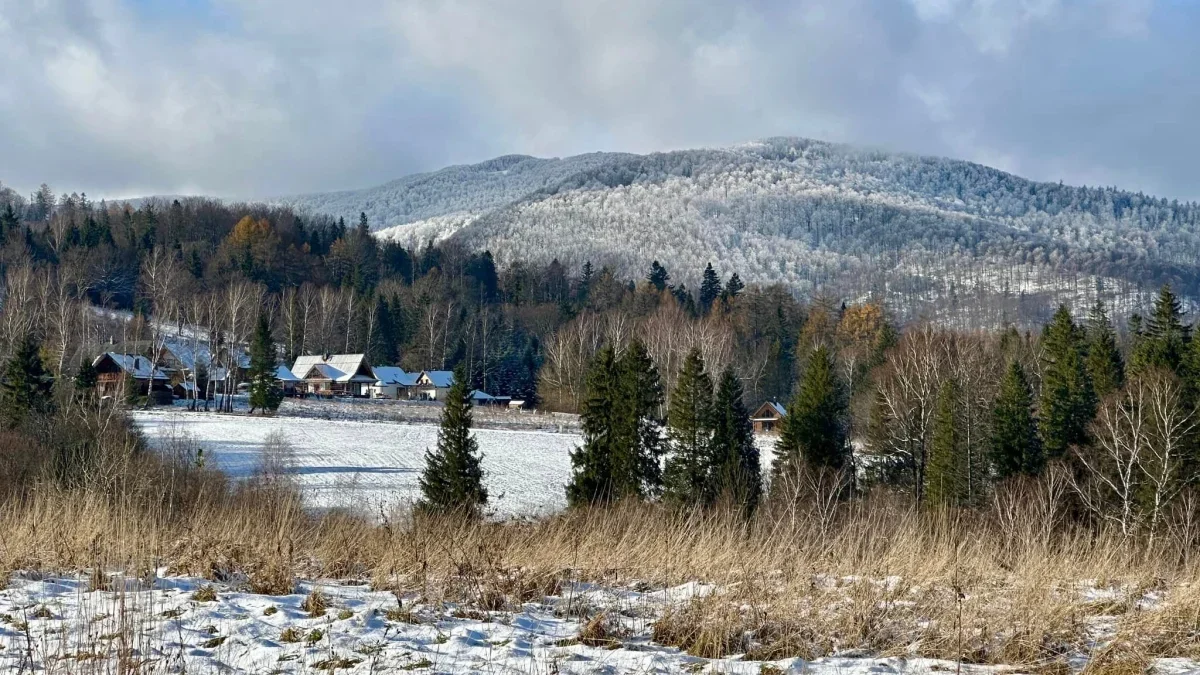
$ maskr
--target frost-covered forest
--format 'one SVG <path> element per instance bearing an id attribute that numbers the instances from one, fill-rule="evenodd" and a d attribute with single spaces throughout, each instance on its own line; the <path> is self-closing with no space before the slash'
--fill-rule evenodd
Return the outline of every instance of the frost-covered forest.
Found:
<path id="1" fill-rule="evenodd" d="M 691 150 L 648 155 L 592 154 L 558 160 L 513 156 L 406 178 L 373 189 L 283 199 L 294 207 L 353 220 L 364 211 L 383 236 L 414 247 L 452 237 L 473 250 L 491 250 L 502 267 L 519 258 L 527 262 L 610 265 L 622 276 L 636 276 L 656 259 L 697 276 L 677 278 L 693 287 L 708 261 L 724 276 L 736 271 L 749 283 L 780 283 L 803 294 L 824 291 L 847 298 L 883 297 L 904 317 L 926 316 L 961 325 L 995 325 L 1008 321 L 1043 322 L 1062 300 L 1082 310 L 1100 294 L 1121 315 L 1145 304 L 1156 288 L 1168 282 L 1192 302 L 1200 291 L 1196 268 L 1200 255 L 1200 206 L 1107 188 L 1084 188 L 1032 181 L 964 161 L 871 151 L 805 139 L 780 138 L 723 149 Z"/>

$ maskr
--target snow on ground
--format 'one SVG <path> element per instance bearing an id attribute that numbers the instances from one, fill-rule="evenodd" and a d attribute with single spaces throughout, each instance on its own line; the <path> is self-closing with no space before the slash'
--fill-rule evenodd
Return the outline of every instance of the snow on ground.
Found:
<path id="1" fill-rule="evenodd" d="M 108 584 L 117 590 L 91 590 L 87 578 L 42 578 L 19 574 L 0 595 L 0 671 L 117 672 L 117 665 L 140 672 L 228 673 L 342 672 L 347 673 L 412 672 L 523 674 L 574 673 L 805 673 L 809 675 L 925 674 L 955 672 L 955 663 L 913 658 L 827 658 L 806 662 L 796 658 L 770 662 L 743 661 L 737 656 L 711 661 L 650 642 L 653 621 L 664 609 L 707 589 L 696 584 L 653 592 L 579 585 L 565 585 L 560 594 L 505 611 L 485 612 L 448 605 L 423 605 L 414 598 L 336 582 L 303 585 L 294 595 L 279 596 L 255 595 L 198 579 L 154 576 L 146 579 L 113 578 Z M 591 647 L 579 643 L 581 606 L 610 618 L 620 637 L 610 643 Z M 301 608 L 306 595 L 314 587 L 327 599 L 328 609 L 316 618 Z M 1012 672 L 993 667 L 962 666 L 962 673 Z M 202 589 L 215 591 L 215 599 L 196 592 Z"/>
<path id="2" fill-rule="evenodd" d="M 186 439 L 232 477 L 248 477 L 260 463 L 261 450 L 268 435 L 278 430 L 293 448 L 292 468 L 309 503 L 316 507 L 352 507 L 373 513 L 412 501 L 419 496 L 418 478 L 424 466 L 424 452 L 435 447 L 438 426 L 377 421 L 365 422 L 292 417 L 256 417 L 185 411 L 167 408 L 133 411 L 133 418 L 151 443 L 163 448 L 174 439 Z M 536 515 L 565 507 L 564 487 L 570 475 L 570 451 L 581 443 L 580 435 L 565 433 L 478 429 L 474 431 L 482 453 L 490 506 L 499 515 Z"/>
<path id="3" fill-rule="evenodd" d="M 371 513 L 409 503 L 419 497 L 418 477 L 424 466 L 424 452 L 436 446 L 437 424 L 417 424 L 386 421 L 356 421 L 310 417 L 258 417 L 185 411 L 177 407 L 132 411 L 133 419 L 153 445 L 162 448 L 180 440 L 204 451 L 204 455 L 235 479 L 249 476 L 259 464 L 264 441 L 271 432 L 280 431 L 294 450 L 293 470 L 310 505 L 320 508 L 351 507 Z M 498 516 L 523 516 L 544 514 L 565 508 L 564 485 L 570 480 L 570 451 L 582 444 L 582 437 L 575 433 L 477 428 L 474 432 L 482 452 L 490 505 Z M 776 436 L 758 436 L 755 441 L 760 450 L 764 476 L 769 475 Z"/>

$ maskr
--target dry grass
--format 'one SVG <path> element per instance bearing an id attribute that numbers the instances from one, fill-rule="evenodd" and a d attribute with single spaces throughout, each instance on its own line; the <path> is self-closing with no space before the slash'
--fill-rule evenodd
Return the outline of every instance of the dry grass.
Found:
<path id="1" fill-rule="evenodd" d="M 1024 486 L 1025 495 L 999 495 L 991 508 L 953 513 L 924 513 L 896 496 L 878 495 L 844 503 L 833 509 L 805 505 L 772 506 L 750 521 L 730 511 L 678 512 L 655 506 L 624 504 L 609 509 L 579 510 L 531 522 L 491 522 L 401 514 L 383 523 L 346 513 L 311 514 L 291 487 L 251 483 L 236 489 L 203 472 L 186 481 L 186 496 L 152 496 L 142 490 L 40 489 L 0 503 L 0 577 L 11 570 L 58 571 L 93 570 L 93 586 L 105 584 L 102 570 L 143 572 L 166 562 L 172 572 L 243 584 L 255 593 L 292 593 L 297 578 L 358 578 L 381 588 L 415 593 L 428 603 L 452 602 L 470 612 L 515 611 L 523 604 L 565 594 L 566 583 L 586 581 L 666 586 L 697 580 L 716 585 L 715 592 L 669 607 L 653 626 L 654 639 L 706 658 L 745 652 L 752 658 L 818 657 L 832 653 L 911 654 L 983 663 L 1027 664 L 1051 673 L 1071 654 L 1092 654 L 1093 672 L 1131 672 L 1158 656 L 1200 656 L 1200 593 L 1191 537 L 1159 537 L 1153 546 L 1090 527 L 1066 524 L 1057 507 L 1013 509 L 1012 504 L 1045 504 L 1044 486 Z M 579 640 L 607 645 L 618 638 L 602 614 L 584 625 Z M 1115 626 L 1096 649 L 1093 616 L 1110 615 Z M 1100 601 L 1081 594 L 1080 580 L 1116 591 Z M 303 607 L 312 616 L 324 614 L 329 604 L 314 590 Z M 1164 598 L 1154 610 L 1141 609 L 1137 600 L 1148 591 L 1158 591 Z M 397 610 L 393 620 L 418 621 L 410 612 Z"/>
<path id="2" fill-rule="evenodd" d="M 310 617 L 315 618 L 320 617 L 325 615 L 329 606 L 328 600 L 323 593 L 314 588 L 306 597 L 301 605 L 301 609 L 305 611 Z"/>

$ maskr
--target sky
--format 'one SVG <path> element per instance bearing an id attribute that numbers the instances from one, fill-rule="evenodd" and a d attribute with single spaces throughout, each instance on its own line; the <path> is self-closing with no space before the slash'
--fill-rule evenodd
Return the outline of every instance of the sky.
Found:
<path id="1" fill-rule="evenodd" d="M 510 153 L 563 156 L 600 150 L 641 152 L 728 145 L 771 136 L 792 135 L 976 161 L 1039 180 L 1120 187 L 1183 200 L 1200 196 L 1200 1 L 1171 0 L 339 0 L 0 0 L 0 182 L 27 193 L 44 181 L 59 192 L 86 191 L 92 198 L 162 194 L 203 194 L 231 198 L 254 198 L 372 186 L 408 174 Z"/>

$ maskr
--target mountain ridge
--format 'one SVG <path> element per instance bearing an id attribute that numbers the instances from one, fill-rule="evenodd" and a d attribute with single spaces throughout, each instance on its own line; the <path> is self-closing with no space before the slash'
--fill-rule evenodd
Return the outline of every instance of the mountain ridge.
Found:
<path id="1" fill-rule="evenodd" d="M 1139 304 L 1153 287 L 1171 282 L 1192 302 L 1200 290 L 1200 205 L 1109 188 L 1078 187 L 1030 180 L 973 162 L 787 137 L 775 137 L 728 147 L 644 154 L 597 153 L 550 159 L 511 155 L 407 177 L 364 190 L 293 197 L 280 201 L 297 209 L 352 219 L 364 211 L 380 237 L 416 246 L 449 239 L 474 250 L 492 250 L 501 264 L 519 261 L 609 264 L 624 276 L 639 276 L 652 259 L 665 262 L 682 283 L 693 284 L 709 261 L 726 277 L 735 271 L 748 282 L 781 283 L 799 293 L 829 292 L 843 297 L 884 296 L 899 299 L 903 315 L 916 316 L 959 312 L 962 304 L 992 303 L 998 310 L 992 321 L 1047 314 L 1058 301 L 1082 307 L 1099 296 L 1126 310 Z"/>

